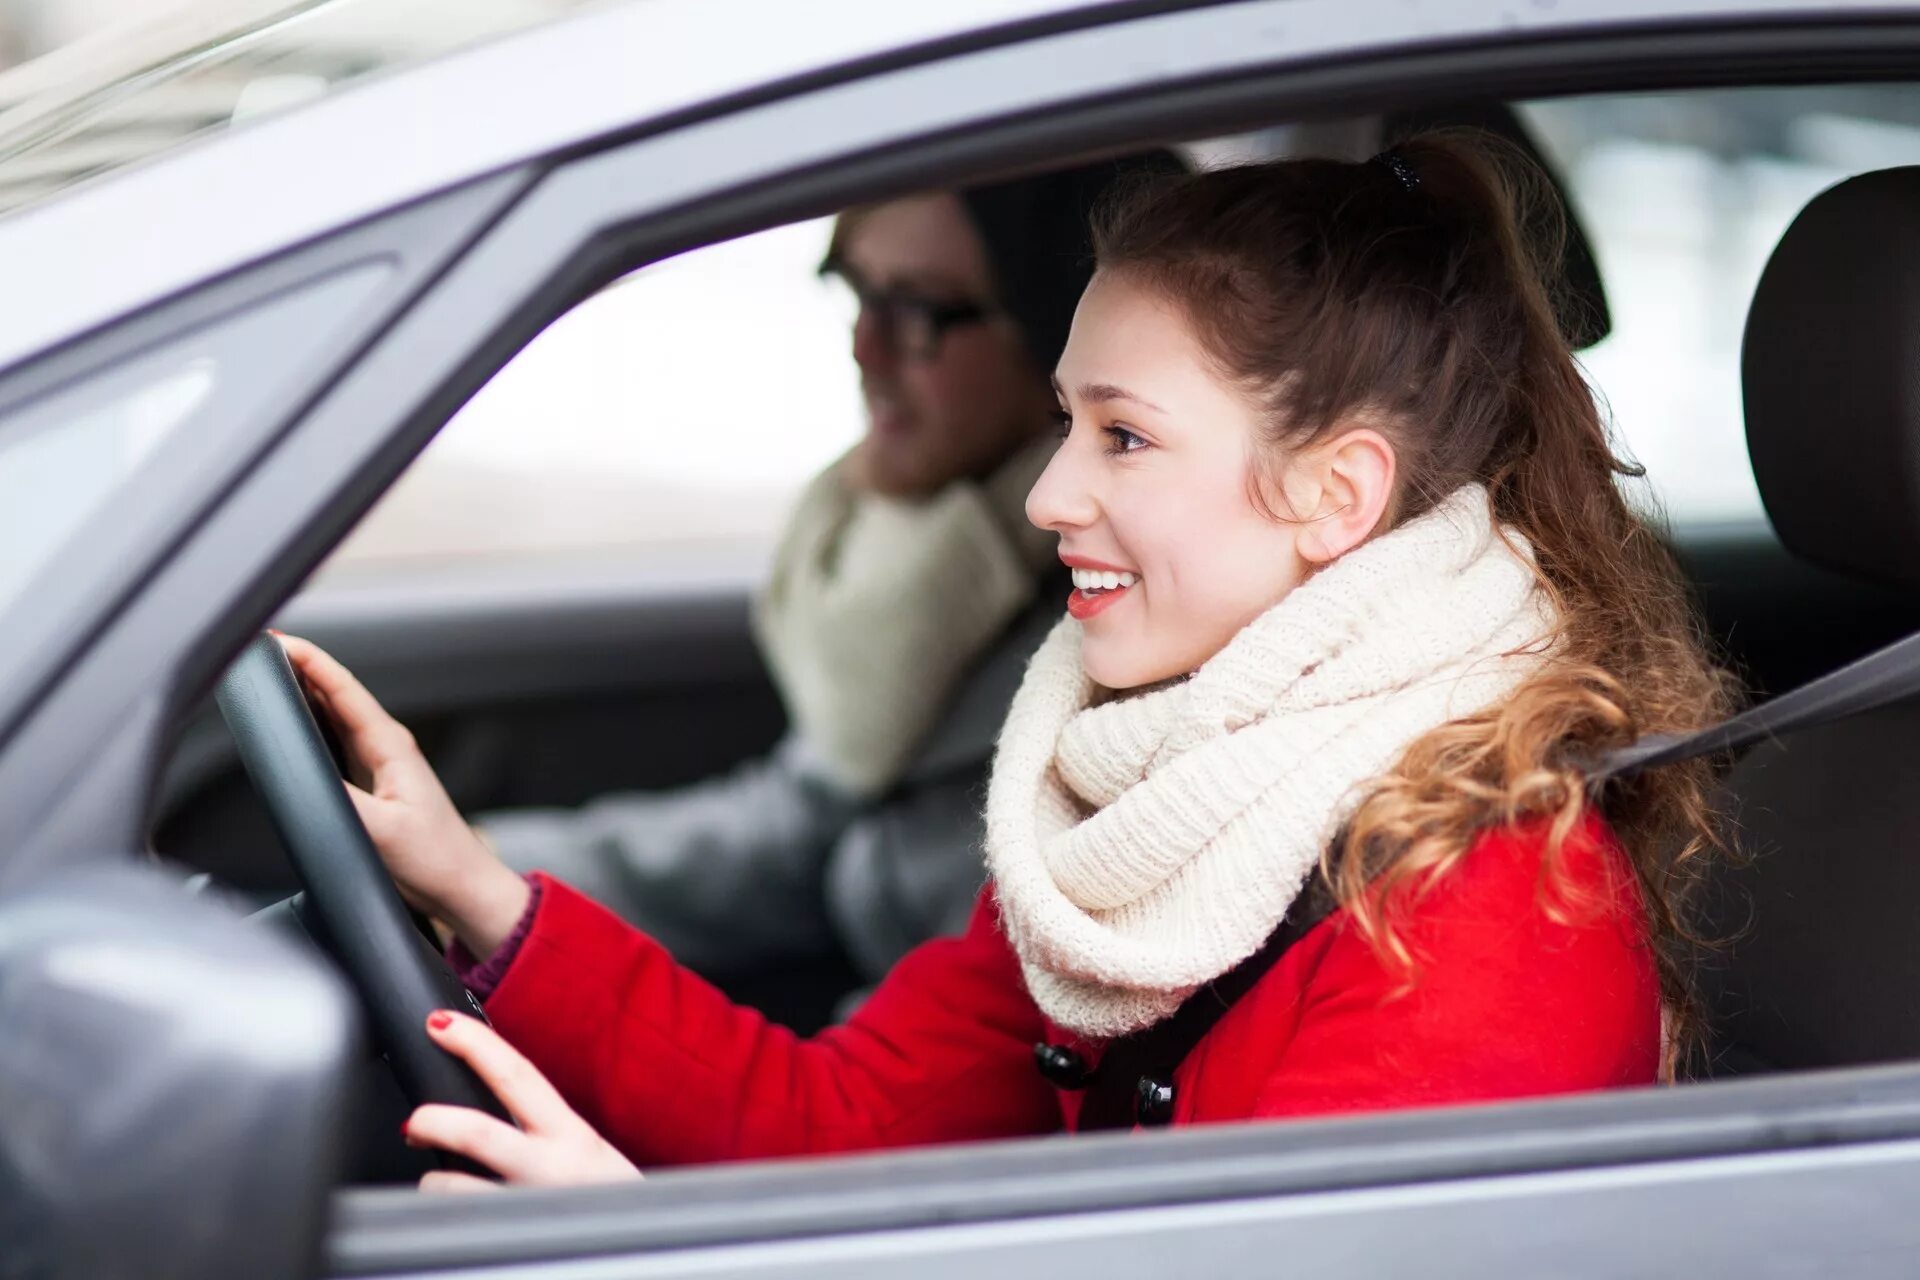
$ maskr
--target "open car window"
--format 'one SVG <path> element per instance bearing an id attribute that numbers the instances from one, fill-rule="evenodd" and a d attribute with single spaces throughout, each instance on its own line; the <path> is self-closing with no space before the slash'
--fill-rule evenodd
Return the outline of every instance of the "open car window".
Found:
<path id="1" fill-rule="evenodd" d="M 1559 99 L 1526 104 L 1521 110 L 1565 181 L 1594 246 L 1612 310 L 1613 332 L 1580 359 L 1610 410 L 1622 445 L 1647 469 L 1651 492 L 1682 535 L 1714 526 L 1759 524 L 1765 517 L 1747 458 L 1738 358 L 1748 305 L 1765 263 L 1791 220 L 1815 194 L 1852 174 L 1920 161 L 1920 95 L 1904 84 L 1719 90 Z"/>
<path id="2" fill-rule="evenodd" d="M 815 277 L 829 223 L 816 218 L 673 256 L 621 278 L 549 325 L 458 412 L 313 581 L 306 615 L 362 660 L 380 692 L 419 724 L 456 773 L 460 803 L 483 812 L 517 806 L 582 806 L 604 795 L 663 792 L 703 777 L 691 762 L 635 748 L 635 737 L 677 737 L 692 726 L 632 694 L 633 674 L 601 675 L 591 663 L 628 663 L 662 685 L 697 687 L 717 705 L 745 706 L 754 678 L 675 657 L 713 640 L 685 641 L 682 588 L 716 589 L 742 606 L 801 486 L 857 438 L 863 418 L 848 336 L 852 307 Z M 1738 356 L 1747 303 L 1766 255 L 1806 198 L 1849 172 L 1920 159 L 1920 134 L 1902 123 L 1913 92 L 1891 86 L 1851 91 L 1811 88 L 1559 99 L 1521 108 L 1594 243 L 1613 316 L 1612 334 L 1581 356 L 1626 452 L 1647 467 L 1647 482 L 1630 487 L 1668 515 L 1680 532 L 1729 527 L 1766 537 L 1742 431 Z M 1749 645 L 1762 606 L 1792 615 L 1805 583 L 1787 578 L 1707 601 L 1715 639 Z M 419 626 L 452 626 L 423 605 L 441 583 L 460 583 L 462 639 L 439 671 L 397 637 Z M 1828 637 L 1790 636 L 1788 656 L 1740 651 L 1774 688 L 1792 684 L 1776 672 L 1825 668 L 1854 655 L 1837 629 Z M 714 713 L 700 717 L 704 762 L 729 766 L 756 759 L 768 745 L 765 718 L 741 716 L 739 733 Z M 670 591 L 652 569 L 691 562 L 718 548 L 730 556 L 727 574 L 677 576 Z M 601 716 L 579 751 L 562 744 L 590 698 Z M 725 636 L 729 655 L 754 653 L 742 607 Z M 355 615 L 323 607 L 361 585 L 402 584 L 355 597 Z M 525 580 L 493 569 L 525 570 L 541 581 L 541 594 L 516 595 L 504 583 Z M 576 633 L 568 591 L 595 597 Z M 618 601 L 620 625 L 646 621 L 624 636 L 608 629 L 608 601 Z M 1845 612 L 1859 601 L 1828 593 L 1820 605 Z M 1249 142 L 1230 158 L 1262 154 Z"/>

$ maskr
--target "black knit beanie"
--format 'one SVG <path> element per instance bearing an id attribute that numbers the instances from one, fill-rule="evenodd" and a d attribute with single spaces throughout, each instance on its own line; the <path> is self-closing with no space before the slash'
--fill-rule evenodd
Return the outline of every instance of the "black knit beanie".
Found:
<path id="1" fill-rule="evenodd" d="M 1064 349 L 1075 308 L 1093 273 L 1090 214 L 1116 179 L 1186 172 L 1187 165 L 1171 151 L 1156 150 L 960 190 L 958 194 L 969 217 L 984 242 L 1002 305 L 1019 325 L 1042 377 L 1051 375 Z"/>

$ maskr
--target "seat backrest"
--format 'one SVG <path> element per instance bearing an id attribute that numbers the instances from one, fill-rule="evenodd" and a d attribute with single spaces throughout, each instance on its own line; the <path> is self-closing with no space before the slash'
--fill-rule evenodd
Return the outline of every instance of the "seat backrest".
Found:
<path id="1" fill-rule="evenodd" d="M 1859 1064 L 1920 1057 L 1920 775 L 1920 701 L 1911 701 L 1788 735 L 1748 752 L 1725 782 L 1739 846 L 1750 860 L 1719 873 L 1709 895 L 1708 931 L 1726 941 L 1702 961 L 1700 976 L 1713 1038 L 1712 1074 Z M 1768 516 L 1788 549 L 1818 564 L 1910 591 L 1920 590 L 1920 167 L 1856 176 L 1819 195 L 1797 217 L 1768 262 L 1749 313 L 1741 355 L 1749 451 Z"/>
<path id="2" fill-rule="evenodd" d="M 1920 1059 L 1920 703 L 1910 702 L 1791 734 L 1753 749 L 1731 771 L 1726 786 L 1744 862 L 1720 868 L 1708 893 L 1706 934 L 1723 941 L 1704 955 L 1698 975 L 1714 1048 L 1708 1074 L 1722 1075 Z"/>

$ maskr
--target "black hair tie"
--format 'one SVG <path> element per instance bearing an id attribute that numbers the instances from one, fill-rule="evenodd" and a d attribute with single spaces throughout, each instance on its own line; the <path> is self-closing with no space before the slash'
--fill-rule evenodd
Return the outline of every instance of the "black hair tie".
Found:
<path id="1" fill-rule="evenodd" d="M 1419 177 L 1405 157 L 1396 149 L 1389 148 L 1371 157 L 1369 163 L 1378 164 L 1392 174 L 1404 189 L 1410 192 L 1415 191 L 1420 185 Z"/>

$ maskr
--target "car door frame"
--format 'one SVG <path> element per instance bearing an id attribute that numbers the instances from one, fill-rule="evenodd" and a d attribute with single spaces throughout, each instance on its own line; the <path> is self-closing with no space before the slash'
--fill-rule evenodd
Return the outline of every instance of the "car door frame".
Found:
<path id="1" fill-rule="evenodd" d="M 1801 6 L 1700 5 L 1686 13 L 1509 31 L 1489 4 L 1398 44 L 1335 5 L 1253 3 L 1134 16 L 830 84 L 557 160 L 296 416 L 152 567 L 135 596 L 80 647 L 0 757 L 0 813 L 29 779 L 46 784 L 25 845 L 45 857 L 120 847 L 157 763 L 163 731 L 469 395 L 548 321 L 618 272 L 682 249 L 885 194 L 1098 148 L 1196 134 L 1255 119 L 1483 92 L 1505 97 L 1595 89 L 1916 72 L 1920 67 L 1920 14 L 1910 6 L 1836 15 Z M 556 1194 L 518 1204 L 424 1202 L 397 1192 L 343 1195 L 328 1274 L 413 1274 L 460 1265 L 500 1274 L 570 1260 L 627 1274 L 813 1272 L 916 1258 L 930 1266 L 1135 1241 L 1144 1222 L 1164 1244 L 1105 1254 L 1121 1274 L 1176 1256 L 1191 1264 L 1307 1255 L 1404 1264 L 1468 1245 L 1548 1191 L 1607 1183 L 1625 1199 L 1585 1217 L 1576 1194 L 1562 1226 L 1600 1273 L 1609 1247 L 1686 1246 L 1688 1203 L 1707 1222 L 1738 1200 L 1730 1187 L 1769 1187 L 1742 1229 L 1781 1248 L 1809 1213 L 1863 1254 L 1916 1246 L 1883 1212 L 1888 1195 L 1920 1193 L 1920 1072 L 1906 1067 L 1458 1112 L 1206 1131 L 1152 1138 L 1020 1143 L 809 1166 L 674 1174 L 648 1188 Z M 683 1230 L 698 1217 L 676 1198 L 709 1194 L 724 1221 L 703 1236 Z M 748 1219 L 785 1206 L 787 1227 L 742 1244 Z M 1881 1193 L 1822 1194 L 1823 1180 L 1858 1176 Z M 995 1188 L 1041 1186 L 1056 1193 L 1008 1205 Z M 1447 1146 L 1452 1163 L 1420 1164 L 1427 1140 Z M 1633 1210 L 1638 1234 L 1619 1232 L 1618 1203 Z M 1579 1148 L 1592 1159 L 1572 1166 L 1550 1152 Z M 1328 24 L 1317 44 L 1302 14 Z M 1383 1245 L 1383 1223 L 1406 1232 Z"/>
<path id="2" fill-rule="evenodd" d="M 1920 1069 L 1900 1066 L 1359 1117 L 1005 1142 L 907 1152 L 666 1171 L 642 1183 L 445 1204 L 391 1189 L 339 1193 L 324 1272 L 331 1277 L 532 1276 L 559 1261 L 600 1264 L 589 1275 L 791 1277 L 973 1276 L 1053 1262 L 1115 1276 L 1273 1274 L 1278 1259 L 1316 1275 L 1720 1275 L 1739 1251 L 1742 1273 L 1807 1275 L 1813 1263 L 1851 1275 L 1910 1275 L 1920 1250 L 1920 1220 L 1905 1209 L 1920 1190 Z"/>

